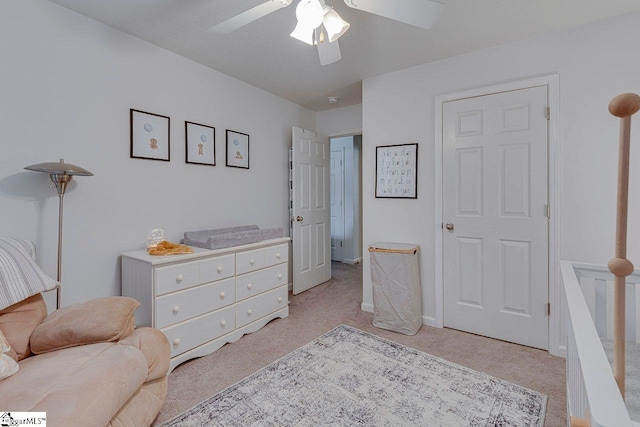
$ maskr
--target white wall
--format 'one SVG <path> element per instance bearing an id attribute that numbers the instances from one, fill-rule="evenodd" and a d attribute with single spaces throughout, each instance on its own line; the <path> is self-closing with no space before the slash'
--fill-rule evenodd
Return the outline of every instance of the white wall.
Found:
<path id="1" fill-rule="evenodd" d="M 291 125 L 315 130 L 315 113 L 227 76 L 43 0 L 5 0 L 0 3 L 0 38 L 1 78 L 0 127 L 0 234 L 35 240 L 39 251 L 39 261 L 46 272 L 55 277 L 57 234 L 57 196 L 46 175 L 22 170 L 25 165 L 65 158 L 67 162 L 90 169 L 96 176 L 75 178 L 65 198 L 63 280 L 63 306 L 97 296 L 120 295 L 119 253 L 142 246 L 150 229 L 163 228 L 171 241 L 178 241 L 184 231 L 254 223 L 262 227 L 283 226 L 288 236 L 287 151 L 291 141 Z M 171 163 L 129 158 L 129 108 L 171 116 Z M 217 167 L 185 164 L 184 120 L 216 126 Z M 225 168 L 225 132 L 227 128 L 250 134 L 250 170 Z"/>
<path id="2" fill-rule="evenodd" d="M 335 136 L 342 136 L 362 133 L 363 128 L 362 123 L 362 104 L 348 106 L 324 111 L 317 113 L 317 129 L 319 134 L 330 137 Z"/>
<path id="3" fill-rule="evenodd" d="M 640 14 L 636 13 L 535 39 L 505 45 L 365 80 L 363 84 L 363 176 L 364 246 L 376 241 L 392 241 L 418 243 L 421 247 L 420 266 L 423 291 L 423 310 L 427 320 L 435 317 L 434 284 L 435 275 L 434 254 L 435 219 L 434 206 L 434 108 L 435 96 L 532 76 L 557 72 L 560 77 L 561 168 L 559 189 L 562 200 L 560 208 L 560 258 L 605 264 L 614 255 L 614 243 L 618 121 L 606 111 L 610 99 L 623 92 L 640 92 L 640 56 L 637 52 L 640 38 Z M 418 200 L 374 199 L 375 147 L 379 145 L 411 143 L 420 143 Z M 640 170 L 640 116 L 633 125 L 632 160 L 628 258 L 640 265 Z M 369 258 L 365 256 L 363 305 L 366 309 L 372 302 Z"/>

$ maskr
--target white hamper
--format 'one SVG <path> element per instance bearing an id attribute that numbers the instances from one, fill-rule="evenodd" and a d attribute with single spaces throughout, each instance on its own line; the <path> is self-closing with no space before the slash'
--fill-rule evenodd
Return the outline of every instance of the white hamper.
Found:
<path id="1" fill-rule="evenodd" d="M 420 283 L 417 252 L 420 246 L 413 244 L 379 242 L 371 245 L 368 249 L 370 253 L 374 311 L 373 320 L 373 326 L 409 335 L 416 335 L 422 324 L 421 287 Z"/>

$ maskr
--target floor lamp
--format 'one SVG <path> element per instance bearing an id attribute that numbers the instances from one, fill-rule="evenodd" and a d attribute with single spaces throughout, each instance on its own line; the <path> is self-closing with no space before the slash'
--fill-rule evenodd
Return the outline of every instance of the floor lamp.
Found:
<path id="1" fill-rule="evenodd" d="M 61 292 L 60 288 L 61 276 L 62 252 L 63 207 L 63 201 L 65 192 L 68 184 L 74 175 L 83 176 L 93 176 L 93 174 L 87 170 L 78 166 L 64 162 L 64 159 L 60 159 L 60 162 L 51 162 L 35 164 L 26 167 L 23 169 L 34 171 L 48 173 L 57 190 L 59 197 L 59 210 L 58 241 L 57 264 L 57 276 L 58 286 L 56 289 L 56 309 L 60 308 L 60 302 Z"/>

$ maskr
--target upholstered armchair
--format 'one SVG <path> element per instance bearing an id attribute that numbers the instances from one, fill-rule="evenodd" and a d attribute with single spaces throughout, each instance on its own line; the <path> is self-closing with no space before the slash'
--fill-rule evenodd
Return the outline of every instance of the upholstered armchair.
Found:
<path id="1" fill-rule="evenodd" d="M 48 315 L 42 295 L 38 293 L 0 310 L 0 343 L 5 342 L 3 359 L 0 359 L 0 405 L 2 410 L 20 412 L 29 411 L 46 412 L 47 424 L 54 427 L 85 426 L 149 426 L 156 417 L 166 397 L 170 351 L 167 339 L 160 331 L 150 328 L 134 329 L 134 312 L 139 303 L 132 298 L 118 297 L 100 298 L 61 308 Z M 8 273 L 5 264 L 0 261 L 0 286 L 7 286 Z M 2 380 L 2 372 L 12 374 Z"/>

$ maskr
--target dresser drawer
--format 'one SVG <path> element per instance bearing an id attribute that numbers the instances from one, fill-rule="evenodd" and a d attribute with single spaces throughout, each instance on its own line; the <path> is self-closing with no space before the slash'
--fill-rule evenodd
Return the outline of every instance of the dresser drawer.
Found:
<path id="1" fill-rule="evenodd" d="M 235 275 L 235 257 L 233 254 L 206 259 L 199 262 L 200 266 L 200 279 L 201 283 L 207 283 L 231 277 Z"/>
<path id="2" fill-rule="evenodd" d="M 240 252 L 236 254 L 236 274 L 242 274 L 260 269 L 265 266 L 265 248 L 261 248 L 255 250 Z"/>
<path id="3" fill-rule="evenodd" d="M 264 316 L 287 306 L 288 304 L 288 290 L 286 284 L 281 287 L 246 300 L 236 304 L 236 327 L 239 328 L 259 319 Z"/>
<path id="4" fill-rule="evenodd" d="M 236 300 L 239 301 L 265 292 L 287 283 L 288 264 L 287 263 L 249 273 L 236 277 Z"/>
<path id="5" fill-rule="evenodd" d="M 235 326 L 234 317 L 234 306 L 230 306 L 208 314 L 189 320 L 162 330 L 169 342 L 171 349 L 171 357 L 174 357 L 234 330 Z"/>
<path id="6" fill-rule="evenodd" d="M 155 295 L 160 295 L 190 287 L 199 284 L 199 262 L 197 261 L 156 268 L 154 271 Z"/>
<path id="7" fill-rule="evenodd" d="M 265 266 L 270 266 L 279 264 L 288 261 L 289 249 L 289 244 L 277 245 L 279 246 L 268 247 L 264 249 L 265 253 Z"/>
<path id="8" fill-rule="evenodd" d="M 235 281 L 234 277 L 225 280 L 195 287 L 162 296 L 155 299 L 155 328 L 163 328 L 193 318 L 205 313 L 210 312 L 234 303 Z"/>
<path id="9" fill-rule="evenodd" d="M 155 295 L 161 295 L 190 287 L 231 277 L 235 274 L 235 257 L 232 253 L 228 255 L 221 256 L 164 267 L 156 268 L 154 274 L 155 280 Z"/>

